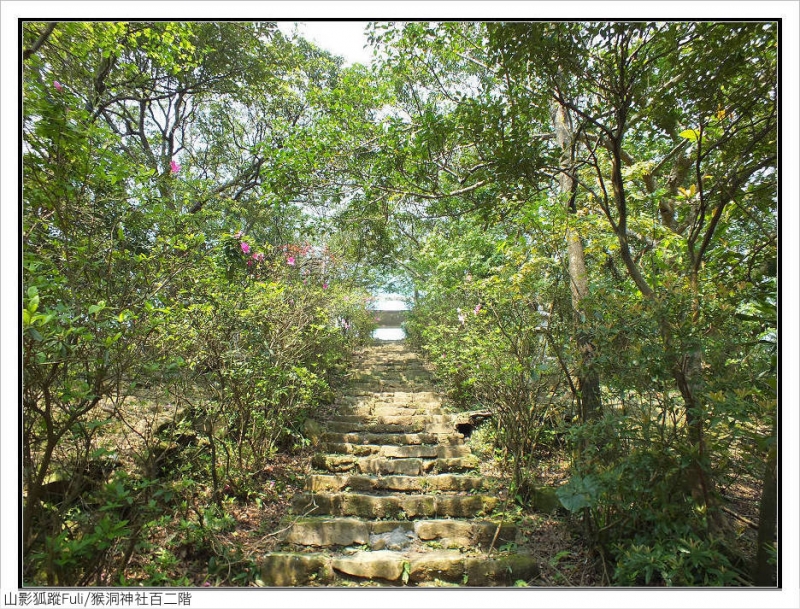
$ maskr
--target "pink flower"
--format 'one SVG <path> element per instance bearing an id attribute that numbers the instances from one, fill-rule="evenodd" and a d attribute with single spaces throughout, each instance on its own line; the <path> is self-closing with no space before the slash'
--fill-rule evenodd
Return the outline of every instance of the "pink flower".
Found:
<path id="1" fill-rule="evenodd" d="M 474 309 L 474 314 L 477 315 L 480 311 L 482 307 L 481 304 L 478 304 Z"/>
<path id="2" fill-rule="evenodd" d="M 241 242 L 240 247 L 241 245 L 241 249 L 244 254 L 248 254 L 250 251 L 250 246 L 245 242 Z"/>
<path id="3" fill-rule="evenodd" d="M 170 170 L 173 175 L 175 175 L 180 171 L 181 167 L 174 159 L 170 163 Z"/>
<path id="4" fill-rule="evenodd" d="M 323 283 L 322 287 L 323 289 L 327 289 L 328 287 L 328 283 L 326 282 L 327 283 Z"/>
<path id="5" fill-rule="evenodd" d="M 242 237 L 243 235 L 243 231 L 239 230 L 234 236 L 234 238 L 238 239 Z"/>
<path id="6" fill-rule="evenodd" d="M 287 259 L 287 264 L 290 266 L 294 266 L 295 264 L 295 259 L 293 256 L 289 256 Z"/>
<path id="7" fill-rule="evenodd" d="M 256 262 L 260 262 L 264 260 L 266 256 L 262 253 L 254 253 L 252 257 Z"/>
<path id="8" fill-rule="evenodd" d="M 56 90 L 58 93 L 62 93 L 63 91 L 63 85 L 58 81 L 53 81 L 53 85 Z"/>

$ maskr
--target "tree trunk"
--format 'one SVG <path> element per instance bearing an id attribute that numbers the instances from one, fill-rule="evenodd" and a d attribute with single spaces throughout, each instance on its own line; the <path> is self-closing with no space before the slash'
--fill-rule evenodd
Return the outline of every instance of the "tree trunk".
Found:
<path id="1" fill-rule="evenodd" d="M 576 341 L 581 357 L 581 363 L 578 375 L 579 400 L 581 420 L 585 422 L 599 417 L 602 411 L 599 378 L 594 367 L 594 346 L 583 315 L 582 302 L 589 294 L 588 283 L 583 246 L 580 236 L 573 226 L 567 228 L 567 242 L 568 264 L 573 310 L 577 326 Z M 574 178 L 573 137 L 571 120 L 567 109 L 556 101 L 551 101 L 551 115 L 557 141 L 562 151 L 559 181 L 559 189 L 569 213 L 575 213 L 574 198 L 577 184 Z"/>
<path id="2" fill-rule="evenodd" d="M 753 576 L 754 581 L 757 586 L 776 586 L 776 577 L 775 567 L 768 564 L 768 554 L 767 547 L 774 539 L 778 507 L 777 466 L 777 451 L 774 444 L 770 449 L 767 458 L 763 480 L 763 489 L 760 504 L 757 543 L 757 551 Z"/>
<path id="3" fill-rule="evenodd" d="M 693 349 L 685 354 L 673 369 L 673 375 L 684 402 L 685 417 L 689 443 L 696 454 L 688 470 L 687 484 L 695 502 L 707 508 L 711 508 L 715 503 L 713 499 L 713 482 L 709 474 L 710 463 L 707 454 L 704 430 L 705 419 L 703 405 L 697 400 L 700 393 L 699 382 L 702 374 L 701 367 L 702 355 L 700 349 Z M 709 512 L 709 523 L 715 525 L 718 514 Z"/>

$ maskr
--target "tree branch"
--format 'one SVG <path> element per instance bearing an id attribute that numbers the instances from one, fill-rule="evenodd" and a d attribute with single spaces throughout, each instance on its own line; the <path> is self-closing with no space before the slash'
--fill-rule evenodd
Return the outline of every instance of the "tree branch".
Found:
<path id="1" fill-rule="evenodd" d="M 39 49 L 46 41 L 52 33 L 57 25 L 58 22 L 49 22 L 45 29 L 31 47 L 23 51 L 23 60 L 27 60 L 36 53 Z"/>

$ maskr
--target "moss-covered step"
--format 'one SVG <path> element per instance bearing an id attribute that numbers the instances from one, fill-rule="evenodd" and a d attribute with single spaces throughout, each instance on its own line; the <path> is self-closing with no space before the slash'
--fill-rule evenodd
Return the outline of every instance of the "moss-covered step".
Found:
<path id="1" fill-rule="evenodd" d="M 440 434 L 434 433 L 382 433 L 360 432 L 345 433 L 329 431 L 321 434 L 320 439 L 322 443 L 342 443 L 384 445 L 415 445 L 430 444 L 459 445 L 464 443 L 464 435 L 456 432 Z"/>
<path id="2" fill-rule="evenodd" d="M 410 420 L 406 422 L 386 423 L 377 423 L 361 420 L 351 421 L 331 421 L 326 424 L 326 428 L 332 433 L 403 433 L 407 434 L 416 433 L 423 433 L 438 434 L 453 433 L 457 431 L 455 421 L 441 422 L 427 422 L 423 420 Z"/>
<path id="3" fill-rule="evenodd" d="M 495 548 L 517 540 L 517 528 L 513 523 L 463 520 L 371 521 L 345 517 L 307 517 L 293 520 L 281 539 L 285 543 L 298 546 L 321 547 L 366 546 L 373 550 L 391 549 L 392 540 L 397 536 L 405 546 L 414 541 L 430 544 L 435 547 L 446 548 L 489 548 L 494 540 Z"/>
<path id="4" fill-rule="evenodd" d="M 369 416 L 406 416 L 429 415 L 442 415 L 449 414 L 446 410 L 440 407 L 428 406 L 399 406 L 388 404 L 379 404 L 369 400 L 356 403 L 337 403 L 336 408 L 337 412 L 342 415 Z"/>
<path id="5" fill-rule="evenodd" d="M 502 586 L 512 585 L 517 581 L 531 581 L 539 575 L 539 568 L 536 559 L 530 556 L 518 554 L 501 555 L 491 558 L 483 556 L 466 556 L 454 551 L 439 551 L 409 556 L 409 582 L 413 584 L 436 581 L 436 580 L 470 586 Z"/>
<path id="6" fill-rule="evenodd" d="M 300 587 L 315 584 L 330 584 L 334 578 L 334 574 L 329 556 L 316 554 L 307 554 L 283 552 L 276 552 L 264 556 L 260 562 L 260 572 L 263 585 L 271 587 Z"/>
<path id="7" fill-rule="evenodd" d="M 406 575 L 408 585 L 417 585 L 437 581 L 474 586 L 494 586 L 513 585 L 517 580 L 530 581 L 538 576 L 539 570 L 536 560 L 528 555 L 498 555 L 488 559 L 484 556 L 468 556 L 456 550 L 445 550 L 418 553 L 383 550 L 357 552 L 349 555 L 331 556 L 324 554 L 306 554 L 276 553 L 265 556 L 261 562 L 261 578 L 265 586 L 298 586 L 330 583 L 336 578 L 391 582 L 400 585 Z"/>
<path id="8" fill-rule="evenodd" d="M 344 423 L 359 423 L 367 425 L 412 425 L 421 423 L 424 424 L 439 424 L 454 425 L 459 417 L 459 413 L 441 414 L 429 414 L 374 415 L 368 416 L 343 414 L 334 415 L 328 419 L 329 422 Z"/>
<path id="9" fill-rule="evenodd" d="M 410 476 L 394 475 L 382 476 L 360 475 L 339 475 L 313 474 L 307 477 L 305 487 L 307 491 L 322 492 L 354 491 L 359 492 L 389 491 L 402 492 L 465 492 L 485 489 L 487 485 L 485 479 L 476 475 L 445 474 L 422 476 Z"/>
<path id="10" fill-rule="evenodd" d="M 500 498 L 483 495 L 375 495 L 345 492 L 341 493 L 306 493 L 297 494 L 292 500 L 291 509 L 294 514 L 311 515 L 352 516 L 363 518 L 400 519 L 437 518 L 472 518 L 490 515 L 500 504 Z"/>
<path id="11" fill-rule="evenodd" d="M 462 472 L 472 470 L 478 467 L 480 462 L 476 456 L 470 455 L 461 457 L 443 458 L 427 460 L 416 458 L 407 458 L 363 457 L 348 455 L 317 454 L 312 459 L 313 467 L 331 472 L 341 472 L 356 471 L 363 474 L 398 475 L 407 475 L 411 476 L 420 475 L 427 472 Z"/>
<path id="12" fill-rule="evenodd" d="M 442 458 L 463 457 L 472 454 L 469 446 L 465 445 L 453 446 L 431 445 L 407 445 L 403 446 L 393 445 L 383 445 L 344 443 L 325 443 L 320 446 L 320 449 L 329 453 L 359 456 L 377 456 L 395 458 Z"/>

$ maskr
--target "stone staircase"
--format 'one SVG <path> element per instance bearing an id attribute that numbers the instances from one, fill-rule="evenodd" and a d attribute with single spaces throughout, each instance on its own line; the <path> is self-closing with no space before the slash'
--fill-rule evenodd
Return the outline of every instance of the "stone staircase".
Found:
<path id="1" fill-rule="evenodd" d="M 267 554 L 261 562 L 262 581 L 268 586 L 351 586 L 356 585 L 433 586 L 437 585 L 502 586 L 533 579 L 538 573 L 534 558 L 519 552 L 500 552 L 502 547 L 519 541 L 516 525 L 502 519 L 501 482 L 478 475 L 480 461 L 472 452 L 467 439 L 472 428 L 486 413 L 448 413 L 430 386 L 430 376 L 416 355 L 402 343 L 379 343 L 364 350 L 354 365 L 347 394 L 337 401 L 337 414 L 323 423 L 325 430 L 318 438 L 320 451 L 311 462 L 314 472 L 306 479 L 306 490 L 292 499 L 292 518 L 284 524 L 280 551 Z"/>

